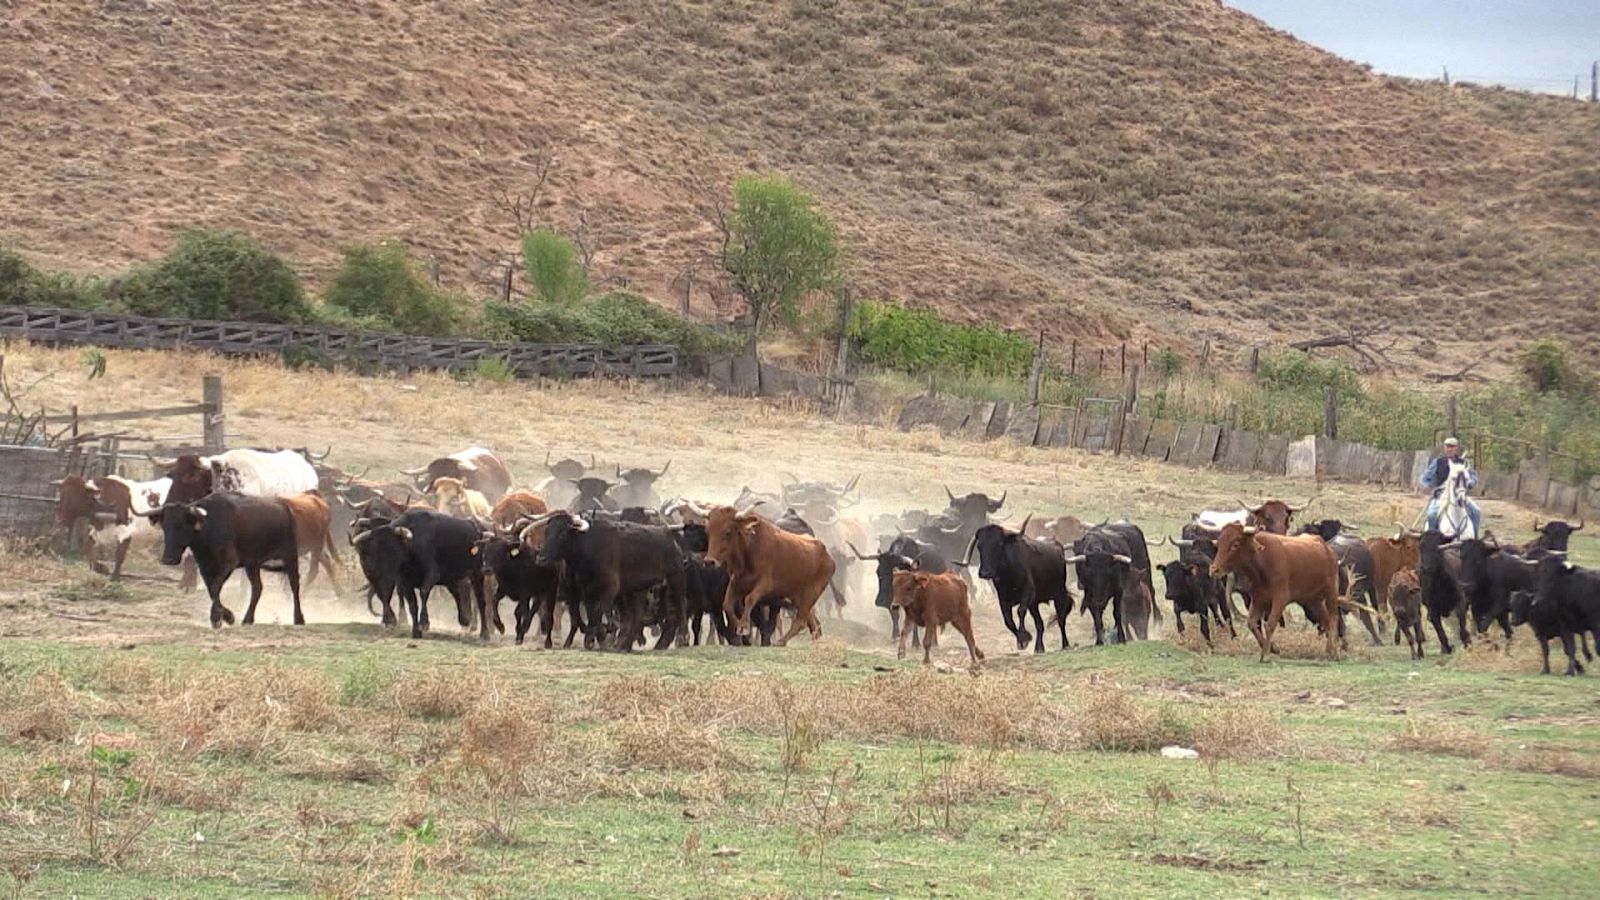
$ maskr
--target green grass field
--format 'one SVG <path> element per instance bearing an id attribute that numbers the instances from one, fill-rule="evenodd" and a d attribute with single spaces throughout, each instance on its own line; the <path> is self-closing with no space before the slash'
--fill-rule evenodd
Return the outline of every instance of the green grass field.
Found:
<path id="1" fill-rule="evenodd" d="M 977 677 L 849 648 L 837 636 L 780 650 L 701 648 L 635 656 L 475 646 L 449 635 L 412 642 L 363 624 L 222 631 L 179 625 L 169 639 L 122 649 L 57 640 L 9 640 L 0 659 L 6 710 L 0 717 L 0 859 L 18 896 L 446 895 L 451 896 L 1098 896 L 1397 893 L 1575 896 L 1588 894 L 1600 799 L 1600 697 L 1589 680 L 1528 675 L 1536 650 L 1523 634 L 1512 658 L 1490 651 L 1413 663 L 1398 649 L 1359 650 L 1341 664 L 1293 658 L 1313 645 L 1288 640 L 1284 658 L 1262 666 L 1242 643 L 1204 654 L 1164 641 L 1035 657 L 998 654 Z M 1199 748 L 1200 761 L 1161 758 L 1166 742 Z M 829 622 L 835 635 L 871 642 L 859 627 Z"/>

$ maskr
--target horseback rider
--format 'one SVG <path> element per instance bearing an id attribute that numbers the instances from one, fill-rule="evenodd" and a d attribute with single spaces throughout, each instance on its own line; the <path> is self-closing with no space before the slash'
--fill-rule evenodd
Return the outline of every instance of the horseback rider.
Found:
<path id="1" fill-rule="evenodd" d="M 1427 529 L 1437 531 L 1443 491 L 1449 476 L 1452 463 L 1458 463 L 1466 467 L 1468 489 L 1476 485 L 1478 480 L 1475 472 L 1461 453 L 1459 441 L 1454 437 L 1448 437 L 1444 441 L 1439 455 L 1430 460 L 1420 480 L 1421 486 L 1432 494 L 1426 513 Z M 1477 504 L 1468 496 L 1464 500 L 1475 535 L 1481 535 L 1481 512 Z"/>

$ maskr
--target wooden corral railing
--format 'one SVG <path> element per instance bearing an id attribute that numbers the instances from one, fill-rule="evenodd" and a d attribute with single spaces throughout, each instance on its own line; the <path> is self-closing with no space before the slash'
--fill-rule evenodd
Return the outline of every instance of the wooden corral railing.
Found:
<path id="1" fill-rule="evenodd" d="M 144 317 L 125 314 L 54 308 L 0 307 L 0 336 L 52 344 L 82 344 L 113 348 L 199 350 L 239 356 L 264 356 L 300 353 L 309 359 L 338 363 L 362 363 L 400 370 L 423 369 L 470 371 L 486 360 L 499 360 L 519 378 L 592 376 L 673 377 L 679 373 L 679 348 L 674 345 L 640 345 L 612 348 L 589 344 L 502 343 L 484 340 L 423 337 L 307 326 Z"/>

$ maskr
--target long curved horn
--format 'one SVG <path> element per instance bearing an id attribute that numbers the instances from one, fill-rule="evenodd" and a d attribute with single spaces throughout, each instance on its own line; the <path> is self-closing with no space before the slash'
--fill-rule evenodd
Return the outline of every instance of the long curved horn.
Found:
<path id="1" fill-rule="evenodd" d="M 620 468 L 620 464 L 616 464 L 614 465 L 616 476 L 619 481 L 624 480 L 623 477 L 622 471 Z"/>
<path id="2" fill-rule="evenodd" d="M 1168 537 L 1167 540 L 1174 546 L 1181 548 L 1187 548 L 1191 547 L 1196 543 L 1195 540 L 1175 539 Z"/>
<path id="3" fill-rule="evenodd" d="M 1066 558 L 1065 559 L 1065 563 L 1069 565 L 1074 565 L 1084 561 L 1087 557 L 1083 554 L 1077 554 Z"/>
<path id="4" fill-rule="evenodd" d="M 1242 509 L 1253 513 L 1265 505 L 1264 502 L 1251 505 L 1236 497 L 1236 501 Z"/>
<path id="5" fill-rule="evenodd" d="M 1149 547 L 1159 547 L 1164 546 L 1170 542 L 1170 538 L 1164 535 L 1160 542 L 1149 542 L 1147 538 L 1145 542 Z"/>
<path id="6" fill-rule="evenodd" d="M 308 449 L 308 455 L 310 455 L 316 463 L 322 463 L 331 453 L 331 445 L 330 443 L 322 454 L 316 454 Z"/>
<path id="7" fill-rule="evenodd" d="M 1017 533 L 1021 534 L 1025 533 L 1027 527 L 1030 522 L 1033 513 L 1029 512 L 1025 517 L 1022 523 L 1017 527 Z"/>
<path id="8" fill-rule="evenodd" d="M 156 466 L 164 468 L 168 468 L 177 465 L 178 457 L 158 457 L 148 451 L 146 454 L 148 460 Z"/>
<path id="9" fill-rule="evenodd" d="M 847 483 L 841 493 L 850 493 L 855 488 L 863 474 L 859 473 Z"/>
<path id="10" fill-rule="evenodd" d="M 590 528 L 592 523 L 587 519 L 581 516 L 573 516 L 572 521 L 574 530 L 581 532 L 587 532 Z"/>
<path id="11" fill-rule="evenodd" d="M 1244 526 L 1241 532 L 1245 535 L 1254 535 L 1260 532 L 1260 528 L 1256 526 Z"/>
<path id="12" fill-rule="evenodd" d="M 814 525 L 824 527 L 831 527 L 839 522 L 840 517 L 837 511 L 833 511 L 831 517 L 824 519 L 820 517 L 814 517 Z"/>
<path id="13" fill-rule="evenodd" d="M 1123 554 L 1112 554 L 1111 557 L 1116 562 L 1126 565 L 1131 565 L 1133 561 L 1131 556 Z"/>
<path id="14" fill-rule="evenodd" d="M 1291 505 L 1285 502 L 1285 506 L 1289 512 L 1293 513 L 1302 511 L 1310 505 L 1316 498 L 1315 494 L 1304 503 L 1298 506 Z"/>
<path id="15" fill-rule="evenodd" d="M 595 455 L 591 451 L 591 462 L 588 468 L 593 469 L 597 468 L 597 459 Z"/>
<path id="16" fill-rule="evenodd" d="M 359 548 L 363 542 L 371 538 L 374 533 L 372 529 L 361 533 L 350 538 L 350 542 L 351 546 Z"/>
<path id="17" fill-rule="evenodd" d="M 1576 526 L 1572 526 L 1570 530 L 1574 532 L 1581 531 L 1583 530 L 1585 523 L 1581 518 Z"/>
<path id="18" fill-rule="evenodd" d="M 1009 491 L 1007 489 L 1002 492 L 1001 497 L 989 506 L 988 511 L 992 513 L 997 512 L 1002 508 L 1008 496 Z"/>
<path id="19" fill-rule="evenodd" d="M 958 523 L 954 528 L 947 528 L 940 526 L 940 531 L 947 534 L 951 534 L 958 533 L 964 527 L 964 523 Z"/>
<path id="20" fill-rule="evenodd" d="M 428 466 L 411 469 L 403 469 L 397 470 L 402 474 L 409 477 L 415 477 L 427 472 Z"/>
<path id="21" fill-rule="evenodd" d="M 850 541 L 846 544 L 858 560 L 865 561 L 877 561 L 882 559 L 886 555 L 882 553 L 870 556 L 862 554 Z"/>
<path id="22" fill-rule="evenodd" d="M 669 458 L 663 469 L 653 475 L 653 479 L 658 479 L 666 474 L 672 463 L 672 459 Z"/>
<path id="23" fill-rule="evenodd" d="M 957 499 L 954 494 L 950 490 L 947 485 L 943 485 L 949 499 L 951 505 L 953 506 L 957 501 Z"/>
<path id="24" fill-rule="evenodd" d="M 336 500 L 344 507 L 355 511 L 361 507 L 351 503 L 343 493 L 336 491 L 335 494 Z"/>

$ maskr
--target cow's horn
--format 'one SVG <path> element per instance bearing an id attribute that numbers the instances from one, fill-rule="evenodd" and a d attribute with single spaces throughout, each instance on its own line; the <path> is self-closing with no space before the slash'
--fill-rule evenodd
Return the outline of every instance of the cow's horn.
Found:
<path id="1" fill-rule="evenodd" d="M 880 553 L 876 555 L 870 556 L 862 554 L 852 543 L 847 542 L 847 545 L 858 560 L 867 561 L 872 561 L 881 560 L 885 554 Z"/>
<path id="2" fill-rule="evenodd" d="M 1571 531 L 1575 532 L 1583 530 L 1585 524 L 1583 519 L 1580 519 L 1577 525 L 1571 527 Z"/>
<path id="3" fill-rule="evenodd" d="M 941 532 L 949 534 L 958 533 L 964 527 L 964 523 L 958 523 L 955 527 L 951 528 L 940 527 Z"/>
<path id="4" fill-rule="evenodd" d="M 591 451 L 591 462 L 589 466 L 590 470 L 591 469 L 597 468 L 597 459 Z"/>
<path id="5" fill-rule="evenodd" d="M 666 474 L 672 463 L 672 459 L 669 459 L 662 470 L 653 474 L 652 479 L 658 479 Z"/>
<path id="6" fill-rule="evenodd" d="M 350 538 L 350 544 L 354 547 L 360 547 L 363 542 L 371 538 L 374 532 L 370 530 L 355 535 Z"/>
<path id="7" fill-rule="evenodd" d="M 1018 534 L 1025 533 L 1028 525 L 1031 522 L 1032 512 L 1029 512 L 1025 517 L 1022 523 L 1018 526 L 1017 530 Z"/>
<path id="8" fill-rule="evenodd" d="M 586 532 L 590 529 L 591 525 L 589 520 L 581 516 L 574 516 L 572 519 L 572 527 L 579 532 Z"/>
<path id="9" fill-rule="evenodd" d="M 958 564 L 964 567 L 969 566 L 971 554 L 975 546 L 977 536 L 975 532 L 970 540 L 963 556 L 962 561 Z"/>
<path id="10" fill-rule="evenodd" d="M 1236 498 L 1236 501 L 1242 509 L 1252 513 L 1259 509 L 1265 503 L 1259 503 L 1255 505 L 1251 505 L 1241 499 Z"/>
<path id="11" fill-rule="evenodd" d="M 317 454 L 308 448 L 307 455 L 312 457 L 315 462 L 320 463 L 324 461 L 331 453 L 331 444 L 329 444 L 323 453 Z"/>
<path id="12" fill-rule="evenodd" d="M 1533 521 L 1533 530 L 1540 532 L 1544 532 L 1544 528 L 1540 521 L 1536 516 Z"/>
<path id="13" fill-rule="evenodd" d="M 1146 539 L 1147 546 L 1152 547 L 1160 547 L 1172 542 L 1169 537 L 1164 535 L 1160 542 L 1150 542 Z"/>
<path id="14" fill-rule="evenodd" d="M 947 485 L 943 485 L 949 499 L 951 505 L 955 504 L 957 499 L 954 494 L 950 490 Z"/>
<path id="15" fill-rule="evenodd" d="M 1246 535 L 1255 535 L 1261 530 L 1256 526 L 1243 526 L 1242 533 Z"/>
<path id="16" fill-rule="evenodd" d="M 1191 539 L 1173 539 L 1169 537 L 1166 539 L 1174 546 L 1182 548 L 1192 547 L 1194 545 L 1195 541 Z"/>
<path id="17" fill-rule="evenodd" d="M 401 474 L 410 477 L 414 477 L 423 474 L 427 471 L 427 466 L 411 469 L 404 469 L 398 470 Z"/>
<path id="18" fill-rule="evenodd" d="M 1133 561 L 1132 557 L 1124 554 L 1112 554 L 1111 557 L 1114 561 L 1127 565 L 1131 565 Z"/>
<path id="19" fill-rule="evenodd" d="M 194 505 L 191 505 L 190 509 L 196 516 L 198 518 L 203 520 L 207 518 L 208 514 L 208 510 L 206 508 Z"/>
<path id="20" fill-rule="evenodd" d="M 337 501 L 346 508 L 354 510 L 360 508 L 356 505 L 351 503 L 345 495 L 341 492 L 335 491 L 335 496 Z"/>
<path id="21" fill-rule="evenodd" d="M 177 457 L 158 457 L 151 453 L 147 452 L 146 455 L 148 460 L 155 465 L 163 468 L 175 466 L 178 460 Z"/>
<path id="22" fill-rule="evenodd" d="M 1298 512 L 1303 510 L 1308 507 L 1316 498 L 1314 494 L 1312 497 L 1299 506 L 1290 505 L 1286 503 L 1284 504 L 1289 512 Z"/>
<path id="23" fill-rule="evenodd" d="M 1003 491 L 1001 497 L 989 505 L 989 512 L 993 513 L 1002 508 L 1008 496 L 1008 489 Z"/>
<path id="24" fill-rule="evenodd" d="M 849 493 L 855 488 L 862 476 L 861 473 L 859 473 L 849 481 L 844 487 L 843 493 Z"/>
<path id="25" fill-rule="evenodd" d="M 1064 563 L 1071 565 L 1083 562 L 1086 558 L 1086 556 L 1082 554 L 1076 554 L 1066 558 Z"/>
<path id="26" fill-rule="evenodd" d="M 408 528 L 402 526 L 392 529 L 400 541 L 409 543 L 413 537 L 413 532 Z"/>

